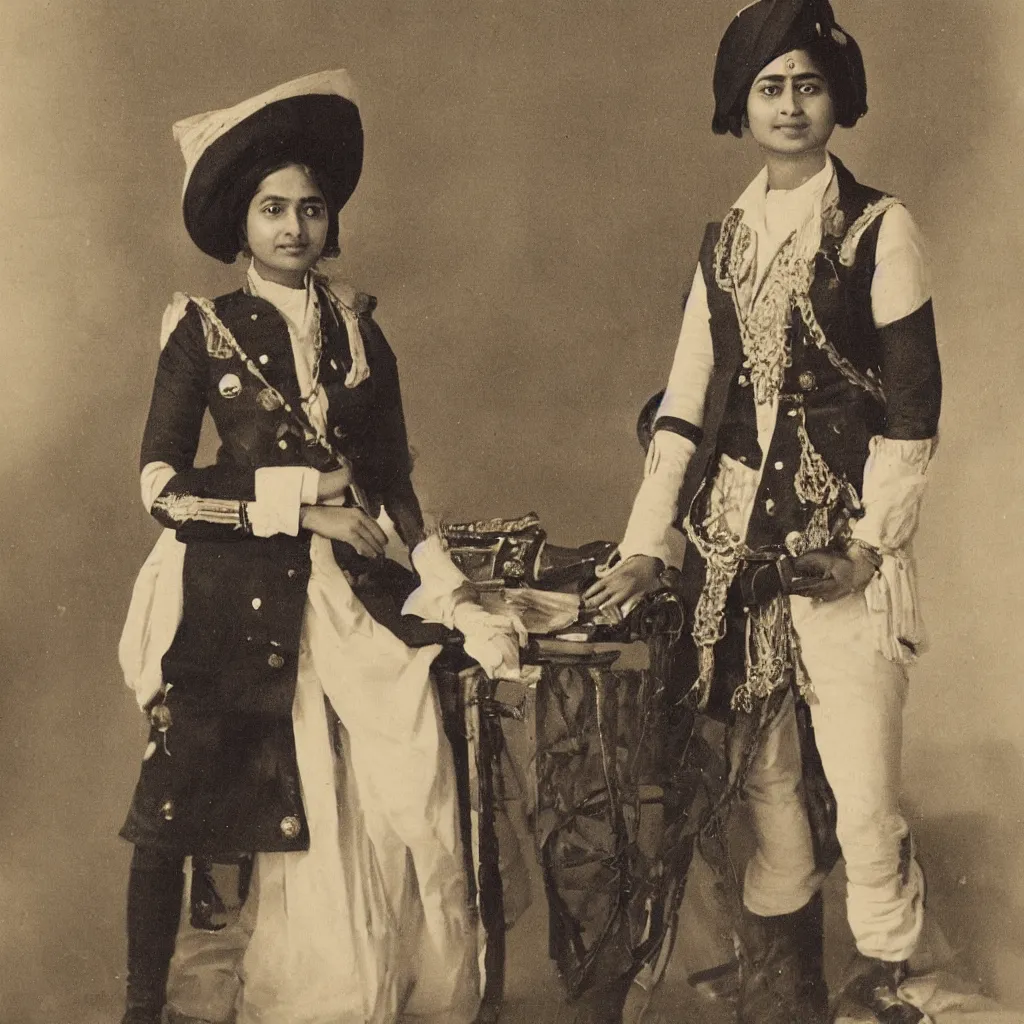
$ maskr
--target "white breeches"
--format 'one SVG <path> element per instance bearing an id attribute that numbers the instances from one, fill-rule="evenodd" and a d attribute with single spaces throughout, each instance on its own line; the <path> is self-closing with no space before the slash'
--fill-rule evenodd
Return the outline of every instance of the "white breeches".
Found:
<path id="1" fill-rule="evenodd" d="M 908 688 L 905 667 L 887 660 L 876 650 L 864 598 L 859 594 L 828 603 L 791 597 L 793 620 L 814 692 L 809 701 L 816 740 L 825 772 L 838 804 L 837 832 L 846 866 L 848 922 L 861 953 L 888 960 L 906 960 L 918 942 L 923 922 L 923 875 L 910 850 L 909 828 L 898 807 L 902 734 L 902 714 Z M 790 701 L 772 726 L 750 774 L 747 791 L 758 846 L 747 867 L 744 889 L 744 903 L 755 915 L 770 916 L 791 913 L 804 905 L 822 882 L 816 871 L 802 791 L 800 756 L 795 715 Z"/>

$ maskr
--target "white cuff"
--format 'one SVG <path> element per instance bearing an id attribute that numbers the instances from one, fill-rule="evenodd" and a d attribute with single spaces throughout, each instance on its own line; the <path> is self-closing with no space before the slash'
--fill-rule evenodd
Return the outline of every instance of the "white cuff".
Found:
<path id="1" fill-rule="evenodd" d="M 934 447 L 934 440 L 897 440 L 875 435 L 870 441 L 868 458 L 865 466 L 862 493 L 864 515 L 853 525 L 852 536 L 889 554 L 903 548 L 912 538 L 917 528 L 921 502 L 926 485 L 926 472 Z"/>
<path id="2" fill-rule="evenodd" d="M 624 537 L 619 546 L 620 556 L 625 559 L 635 554 L 642 554 L 658 558 L 667 566 L 680 564 L 679 532 L 673 527 L 678 514 L 679 495 L 688 465 L 696 448 L 693 442 L 672 432 L 663 430 L 656 432 L 650 446 L 645 467 L 645 477 L 637 493 Z"/>
<path id="3" fill-rule="evenodd" d="M 875 636 L 875 648 L 892 662 L 905 664 L 913 662 L 927 647 L 928 638 L 920 610 L 916 578 L 916 566 L 910 545 L 900 551 L 885 556 L 880 570 L 867 585 L 865 595 L 869 616 Z"/>
<path id="4" fill-rule="evenodd" d="M 285 467 L 266 467 L 255 470 L 255 489 L 256 501 L 248 504 L 248 516 L 255 536 L 266 537 L 281 534 L 296 536 L 298 532 L 300 507 L 309 488 L 308 476 L 316 473 L 307 467 L 289 466 Z"/>
<path id="5" fill-rule="evenodd" d="M 496 614 L 487 611 L 475 602 L 465 600 L 455 606 L 452 625 L 464 635 L 464 648 L 467 654 L 478 662 L 490 678 L 518 679 L 520 672 L 519 650 L 528 640 L 528 633 L 521 619 L 515 614 Z"/>
<path id="6" fill-rule="evenodd" d="M 439 535 L 433 534 L 415 546 L 411 553 L 412 564 L 420 578 L 421 584 L 407 599 L 402 610 L 403 614 L 415 615 L 427 621 L 439 622 L 452 629 L 455 608 L 464 596 L 458 592 L 471 583 L 457 567 L 444 547 Z"/>
<path id="7" fill-rule="evenodd" d="M 304 468 L 301 488 L 300 505 L 318 505 L 320 477 L 320 472 L 312 468 Z"/>

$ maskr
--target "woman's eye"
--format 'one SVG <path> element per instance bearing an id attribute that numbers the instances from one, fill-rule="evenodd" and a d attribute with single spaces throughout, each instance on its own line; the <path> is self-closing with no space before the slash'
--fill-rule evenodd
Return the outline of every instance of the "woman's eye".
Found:
<path id="1" fill-rule="evenodd" d="M 269 204 L 264 207 L 263 212 L 271 216 L 276 216 L 282 212 L 281 206 L 277 204 Z"/>
<path id="2" fill-rule="evenodd" d="M 773 98 L 779 94 L 779 87 L 774 85 L 766 85 L 761 88 L 762 95 L 768 98 Z"/>
<path id="3" fill-rule="evenodd" d="M 311 206 L 307 206 L 304 211 L 305 215 L 309 218 L 314 219 L 318 218 L 324 215 L 324 209 L 316 204 Z"/>
<path id="4" fill-rule="evenodd" d="M 800 88 L 800 93 L 803 95 L 817 95 L 820 91 L 820 87 L 813 83 L 805 83 Z"/>

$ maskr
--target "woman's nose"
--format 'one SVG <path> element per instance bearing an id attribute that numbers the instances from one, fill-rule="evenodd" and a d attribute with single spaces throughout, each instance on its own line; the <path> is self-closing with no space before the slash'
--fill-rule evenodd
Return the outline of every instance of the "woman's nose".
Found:
<path id="1" fill-rule="evenodd" d="M 305 224 L 303 219 L 297 209 L 292 209 L 288 211 L 285 225 L 287 232 L 300 238 L 305 229 Z"/>
<path id="2" fill-rule="evenodd" d="M 799 93 L 792 83 L 787 83 L 782 94 L 782 100 L 781 107 L 782 113 L 790 115 L 796 115 L 802 112 Z"/>

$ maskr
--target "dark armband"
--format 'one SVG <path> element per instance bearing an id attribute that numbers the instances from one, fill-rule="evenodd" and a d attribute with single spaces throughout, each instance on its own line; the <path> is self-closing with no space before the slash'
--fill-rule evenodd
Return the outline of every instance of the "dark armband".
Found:
<path id="1" fill-rule="evenodd" d="M 680 418 L 668 416 L 662 416 L 657 419 L 654 425 L 654 432 L 663 430 L 674 433 L 690 441 L 696 446 L 700 445 L 704 436 L 702 428 L 690 422 Z"/>

